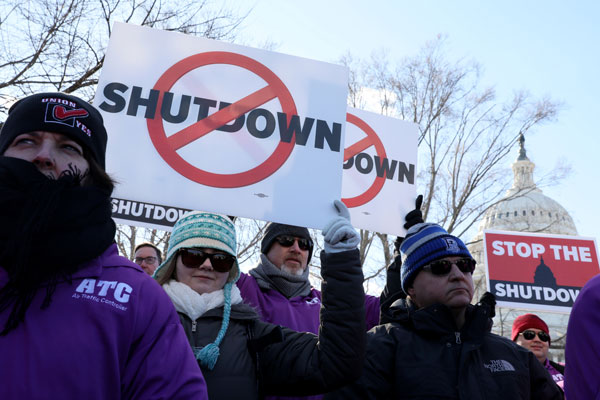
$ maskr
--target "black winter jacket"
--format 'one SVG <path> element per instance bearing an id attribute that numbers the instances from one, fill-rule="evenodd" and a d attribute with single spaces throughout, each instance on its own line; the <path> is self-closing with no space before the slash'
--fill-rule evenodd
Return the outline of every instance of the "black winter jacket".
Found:
<path id="1" fill-rule="evenodd" d="M 322 293 L 322 305 L 320 313 L 320 337 L 310 333 L 300 333 L 284 327 L 260 321 L 258 314 L 251 306 L 242 303 L 232 306 L 229 326 L 220 347 L 220 355 L 213 370 L 201 367 L 207 384 L 209 399 L 256 399 L 266 394 L 273 395 L 302 396 L 327 392 L 353 381 L 360 376 L 365 350 L 366 335 L 364 305 L 363 277 L 358 250 L 337 253 L 321 253 Z M 221 326 L 223 306 L 206 312 L 196 321 L 195 328 L 188 316 L 180 313 L 180 318 L 189 341 L 193 347 L 201 347 L 213 342 Z"/>
<path id="2" fill-rule="evenodd" d="M 532 353 L 503 337 L 491 333 L 490 309 L 487 305 L 468 306 L 466 320 L 462 329 L 457 329 L 450 310 L 442 305 L 435 305 L 419 310 L 409 305 L 408 301 L 400 300 L 391 308 L 396 321 L 376 327 L 368 332 L 367 356 L 363 373 L 360 379 L 351 385 L 328 395 L 325 399 L 499 399 L 517 400 L 522 399 L 562 399 L 562 395 L 547 372 Z"/>

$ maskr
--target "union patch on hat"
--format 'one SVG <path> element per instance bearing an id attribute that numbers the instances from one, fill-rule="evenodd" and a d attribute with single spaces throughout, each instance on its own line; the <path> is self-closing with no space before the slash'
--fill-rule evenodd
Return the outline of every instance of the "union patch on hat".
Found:
<path id="1" fill-rule="evenodd" d="M 107 141 L 107 133 L 103 123 L 103 119 L 99 111 L 90 104 L 75 96 L 57 92 L 35 94 L 24 98 L 18 101 L 9 109 L 9 113 L 0 133 L 0 155 L 4 153 L 18 135 L 38 131 L 43 131 L 63 134 L 80 144 L 89 151 L 97 163 L 104 169 L 105 165 L 105 156 Z"/>

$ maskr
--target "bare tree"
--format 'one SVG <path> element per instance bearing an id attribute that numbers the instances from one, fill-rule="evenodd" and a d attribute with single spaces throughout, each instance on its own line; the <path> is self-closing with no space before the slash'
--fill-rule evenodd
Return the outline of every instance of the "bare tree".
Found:
<path id="1" fill-rule="evenodd" d="M 100 70 L 104 62 L 105 52 L 113 23 L 117 21 L 218 39 L 233 39 L 237 28 L 245 16 L 222 2 L 204 0 L 189 2 L 177 2 L 165 0 L 101 0 L 97 1 L 77 0 L 4 0 L 0 5 L 0 117 L 4 114 L 12 100 L 35 92 L 48 91 L 76 92 L 79 96 L 89 100 L 93 97 Z"/>
<path id="2" fill-rule="evenodd" d="M 419 192 L 424 194 L 423 213 L 425 220 L 438 223 L 457 236 L 463 235 L 504 194 L 511 180 L 511 174 L 506 173 L 506 160 L 520 132 L 524 133 L 554 119 L 559 109 L 559 104 L 547 98 L 534 99 L 524 91 L 516 92 L 511 100 L 505 101 L 497 99 L 494 89 L 483 87 L 480 79 L 481 69 L 477 63 L 460 60 L 452 63 L 444 52 L 444 38 L 440 37 L 425 45 L 417 55 L 408 57 L 393 65 L 386 59 L 385 52 L 378 52 L 367 61 L 358 60 L 348 55 L 341 59 L 351 70 L 349 103 L 367 104 L 371 110 L 417 123 L 419 128 Z M 381 234 L 367 235 L 363 234 L 363 238 L 378 238 L 383 246 L 386 264 L 391 261 L 391 238 Z M 363 260 L 368 256 L 361 253 Z M 368 252 L 369 246 L 362 246 Z"/>

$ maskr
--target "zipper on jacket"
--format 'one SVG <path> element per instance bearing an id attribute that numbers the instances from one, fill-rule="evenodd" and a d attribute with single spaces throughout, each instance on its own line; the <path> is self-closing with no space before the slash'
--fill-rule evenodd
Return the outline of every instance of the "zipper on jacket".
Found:
<path id="1" fill-rule="evenodd" d="M 457 344 L 461 344 L 461 336 L 460 332 L 455 332 L 456 342 Z"/>
<path id="2" fill-rule="evenodd" d="M 191 327 L 192 332 L 196 332 L 197 321 L 196 323 L 196 321 L 192 321 L 192 329 Z"/>

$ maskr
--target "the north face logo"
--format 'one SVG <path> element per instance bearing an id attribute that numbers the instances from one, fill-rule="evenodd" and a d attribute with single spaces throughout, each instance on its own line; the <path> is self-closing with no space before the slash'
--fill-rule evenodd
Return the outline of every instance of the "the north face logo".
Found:
<path id="1" fill-rule="evenodd" d="M 515 371 L 515 369 L 513 365 L 509 362 L 505 360 L 490 360 L 489 364 L 484 363 L 483 366 L 493 372 Z"/>
<path id="2" fill-rule="evenodd" d="M 83 108 L 78 107 L 76 103 L 67 100 L 56 98 L 45 98 L 41 101 L 47 104 L 45 115 L 45 123 L 55 123 L 72 127 L 78 128 L 88 136 L 91 136 L 92 132 L 80 119 L 88 118 L 89 114 L 88 111 Z"/>
<path id="3" fill-rule="evenodd" d="M 458 253 L 460 250 L 459 246 L 456 240 L 452 238 L 443 238 L 443 239 L 446 243 L 447 249 L 445 249 L 449 252 L 451 252 Z"/>

